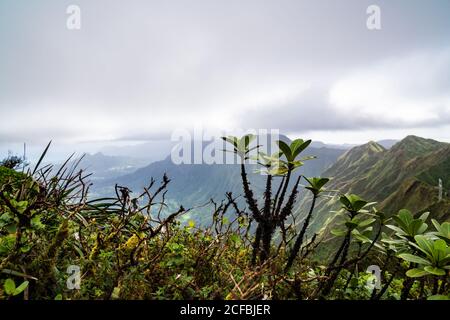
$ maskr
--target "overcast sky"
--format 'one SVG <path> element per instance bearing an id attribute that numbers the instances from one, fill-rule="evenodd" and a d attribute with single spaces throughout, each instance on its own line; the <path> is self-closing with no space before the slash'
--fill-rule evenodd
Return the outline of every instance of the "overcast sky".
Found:
<path id="1" fill-rule="evenodd" d="M 292 137 L 300 136 L 332 143 L 358 143 L 389 138 L 400 139 L 409 133 L 450 142 L 450 0 L 421 1 L 405 0 L 386 1 L 374 0 L 321 1 L 239 0 L 144 1 L 94 0 L 52 1 L 0 0 L 0 152 L 24 142 L 32 146 L 41 146 L 52 138 L 59 150 L 92 149 L 103 145 L 168 138 L 175 128 L 190 128 L 195 124 L 210 128 L 228 129 L 233 128 L 278 129 Z M 81 30 L 68 30 L 66 8 L 73 3 L 81 8 Z M 381 30 L 368 30 L 366 8 L 374 3 L 381 8 Z"/>

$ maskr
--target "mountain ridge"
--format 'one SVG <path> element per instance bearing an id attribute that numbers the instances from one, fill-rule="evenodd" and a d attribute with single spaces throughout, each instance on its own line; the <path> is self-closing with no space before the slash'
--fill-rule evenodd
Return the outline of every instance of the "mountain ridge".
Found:
<path id="1" fill-rule="evenodd" d="M 450 200 L 448 196 L 438 203 L 438 178 L 442 179 L 446 190 L 450 190 L 450 148 L 450 144 L 414 136 L 407 136 L 406 138 L 398 142 L 388 150 L 373 142 L 353 148 L 341 156 L 336 163 L 323 173 L 323 177 L 331 177 L 330 183 L 326 186 L 328 190 L 337 190 L 341 193 L 355 193 L 369 201 L 374 201 L 378 203 L 377 207 L 389 216 L 404 208 L 408 209 L 417 214 L 431 208 L 431 216 L 449 220 L 450 216 Z M 328 224 L 333 225 L 334 213 L 340 207 L 337 195 L 332 197 L 322 197 L 317 203 L 315 215 L 312 222 L 312 232 L 316 232 Z M 309 202 L 304 199 L 299 208 L 299 215 L 305 213 Z"/>

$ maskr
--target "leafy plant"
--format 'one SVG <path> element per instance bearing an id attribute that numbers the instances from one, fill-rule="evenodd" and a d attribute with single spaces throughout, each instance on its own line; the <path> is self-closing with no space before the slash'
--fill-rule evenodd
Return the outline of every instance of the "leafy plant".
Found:
<path id="1" fill-rule="evenodd" d="M 27 165 L 24 158 L 13 155 L 9 155 L 8 157 L 0 161 L 0 167 L 3 167 L 11 169 L 17 169 L 19 166 L 23 165 Z"/>
<path id="2" fill-rule="evenodd" d="M 427 275 L 445 276 L 447 272 L 446 270 L 450 270 L 450 249 L 444 240 L 440 239 L 436 240 L 431 240 L 422 235 L 414 236 L 415 242 L 411 244 L 419 250 L 420 256 L 418 255 L 403 253 L 398 256 L 402 259 L 419 265 L 419 267 L 408 270 L 406 275 L 410 277 L 421 277 Z"/>
<path id="3" fill-rule="evenodd" d="M 431 232 L 431 234 L 432 234 L 443 240 L 448 244 L 446 245 L 450 245 L 450 222 L 445 222 L 441 224 L 437 221 L 434 219 L 432 219 L 432 222 L 434 226 L 437 231 L 435 232 Z"/>
<path id="4" fill-rule="evenodd" d="M 308 190 L 313 194 L 313 196 L 311 204 L 310 209 L 306 217 L 302 228 L 295 242 L 290 255 L 289 256 L 285 269 L 287 272 L 291 267 L 301 248 L 305 234 L 310 222 L 314 209 L 317 198 L 320 194 L 325 191 L 323 187 L 331 179 L 325 178 L 316 177 L 310 178 L 305 177 L 305 179 L 309 185 L 305 187 Z"/>
<path id="5" fill-rule="evenodd" d="M 405 209 L 403 209 L 398 212 L 399 213 L 391 218 L 396 222 L 397 226 L 391 225 L 387 225 L 387 227 L 395 231 L 397 236 L 400 238 L 405 238 L 409 240 L 413 240 L 416 235 L 421 235 L 427 230 L 428 226 L 425 222 L 429 214 L 428 212 L 422 214 L 419 218 L 415 219 L 410 211 Z"/>
<path id="6" fill-rule="evenodd" d="M 321 284 L 317 292 L 322 296 L 325 296 L 329 294 L 342 269 L 348 264 L 347 259 L 350 246 L 352 239 L 352 235 L 356 234 L 360 240 L 362 236 L 361 232 L 356 232 L 357 228 L 366 228 L 376 220 L 374 218 L 360 219 L 361 214 L 366 214 L 370 212 L 365 208 L 375 203 L 369 203 L 369 202 L 354 194 L 345 194 L 340 197 L 341 209 L 340 213 L 344 213 L 344 218 L 342 222 L 344 229 L 335 229 L 331 232 L 336 236 L 344 238 L 339 248 L 325 271 L 325 276 L 329 279 Z M 379 234 L 378 234 L 374 241 L 375 241 Z"/>
<path id="7" fill-rule="evenodd" d="M 241 175 L 244 192 L 244 196 L 254 219 L 258 224 L 255 234 L 255 238 L 253 245 L 252 263 L 255 264 L 258 253 L 262 262 L 266 261 L 270 255 L 270 250 L 272 239 L 277 227 L 280 227 L 283 237 L 284 242 L 286 242 L 286 234 L 285 221 L 292 212 L 298 191 L 298 186 L 301 178 L 299 177 L 288 195 L 287 194 L 292 172 L 303 165 L 303 161 L 314 157 L 298 159 L 299 154 L 308 147 L 312 140 L 305 141 L 301 139 L 295 140 L 289 145 L 281 140 L 277 141 L 280 151 L 270 156 L 260 153 L 258 159 L 267 174 L 266 185 L 264 196 L 264 203 L 262 209 L 260 209 L 247 177 L 245 166 L 245 161 L 249 158 L 248 153 L 258 147 L 249 148 L 250 142 L 254 140 L 256 136 L 250 135 L 246 135 L 240 138 L 230 136 L 221 138 L 233 146 L 233 152 L 241 157 Z M 272 180 L 274 176 L 283 177 L 275 195 L 272 199 Z"/>
<path id="8" fill-rule="evenodd" d="M 4 285 L 4 290 L 7 295 L 12 296 L 16 296 L 23 292 L 28 286 L 29 282 L 27 281 L 22 282 L 17 288 L 16 285 L 14 281 L 10 278 L 9 278 L 5 280 Z"/>
<path id="9" fill-rule="evenodd" d="M 165 174 L 160 181 L 152 179 L 143 191 L 136 193 L 124 186 L 114 186 L 115 196 L 98 199 L 88 198 L 88 175 L 66 163 L 62 169 L 52 172 L 53 166 L 39 167 L 48 149 L 48 145 L 35 168 L 24 173 L 0 167 L 0 290 L 0 299 L 40 299 L 63 300 L 88 299 L 310 299 L 322 298 L 381 299 L 397 299 L 407 297 L 438 299 L 448 299 L 448 222 L 432 221 L 436 231 L 429 232 L 426 225 L 427 213 L 415 219 L 410 212 L 402 210 L 390 220 L 387 215 L 374 209 L 372 204 L 356 195 L 349 194 L 340 196 L 341 209 L 338 214 L 342 221 L 332 232 L 340 242 L 328 264 L 314 259 L 323 238 L 313 237 L 307 244 L 303 243 L 317 199 L 324 194 L 329 178 L 307 178 L 299 175 L 293 186 L 289 185 L 290 173 L 311 157 L 299 158 L 309 143 L 302 140 L 289 145 L 280 143 L 280 151 L 270 156 L 260 154 L 259 163 L 267 175 L 266 186 L 261 204 L 253 193 L 245 171 L 245 162 L 250 156 L 252 135 L 240 139 L 227 137 L 235 152 L 242 156 L 241 175 L 247 207 L 242 208 L 237 196 L 228 192 L 219 204 L 213 200 L 196 208 L 202 212 L 210 212 L 212 220 L 208 226 L 197 222 L 193 210 L 174 206 L 165 199 L 170 181 Z M 303 177 L 312 202 L 301 228 L 297 234 L 293 209 Z M 374 259 L 384 259 L 383 276 L 386 282 L 380 291 L 365 288 L 369 276 L 358 269 L 371 263 Z M 78 265 L 83 276 L 80 290 L 67 290 L 68 266 Z M 281 180 L 272 194 L 272 182 L 276 177 Z M 283 237 L 276 242 L 272 239 L 276 231 Z M 385 256 L 377 252 L 368 258 L 373 248 L 379 249 Z M 378 241 L 382 229 L 389 222 L 382 239 Z M 25 279 L 17 287 L 13 279 Z M 277 167 L 284 167 L 286 171 L 272 171 Z M 319 237 L 329 237 L 328 229 Z M 291 264 L 299 256 L 297 265 Z M 295 239 L 294 246 L 289 245 Z"/>

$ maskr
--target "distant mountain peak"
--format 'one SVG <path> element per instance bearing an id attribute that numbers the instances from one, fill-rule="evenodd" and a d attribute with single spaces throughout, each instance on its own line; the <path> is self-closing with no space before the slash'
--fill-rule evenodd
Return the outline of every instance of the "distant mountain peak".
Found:
<path id="1" fill-rule="evenodd" d="M 97 152 L 92 154 L 87 154 L 88 156 L 95 157 L 99 157 L 99 158 L 101 157 L 105 157 L 105 155 L 101 152 Z"/>
<path id="2" fill-rule="evenodd" d="M 354 169 L 356 168 L 363 171 L 371 167 L 379 158 L 386 150 L 385 148 L 376 142 L 371 141 L 367 143 L 362 145 L 356 146 L 347 151 L 341 156 L 338 158 L 337 162 L 326 171 L 323 175 L 334 176 L 339 175 L 343 176 L 348 175 L 350 178 L 359 173 Z"/>
<path id="3" fill-rule="evenodd" d="M 358 158 L 366 154 L 370 155 L 373 154 L 386 151 L 386 150 L 383 146 L 378 143 L 374 141 L 369 141 L 368 143 L 354 147 L 347 151 L 342 157 L 352 157 L 357 156 Z"/>
<path id="4" fill-rule="evenodd" d="M 419 156 L 429 152 L 431 152 L 440 148 L 447 146 L 448 144 L 434 140 L 420 137 L 413 135 L 409 135 L 397 143 L 391 148 L 392 152 L 403 152 L 412 157 L 415 156 Z"/>
<path id="5" fill-rule="evenodd" d="M 386 148 L 382 146 L 382 145 L 377 142 L 373 141 L 369 141 L 367 144 L 363 145 L 364 148 L 364 145 L 366 149 L 372 152 L 382 152 L 386 150 Z"/>
<path id="6" fill-rule="evenodd" d="M 438 202 L 438 180 L 442 181 L 444 195 L 449 194 L 450 186 L 450 144 L 411 135 L 396 143 L 394 147 L 387 149 L 383 148 L 380 144 L 372 141 L 353 148 L 341 156 L 336 163 L 320 176 L 333 178 L 327 185 L 330 190 L 338 190 L 343 193 L 355 193 L 366 199 L 377 202 L 377 208 L 389 215 L 395 214 L 400 208 L 405 208 L 415 213 L 429 211 L 432 217 L 447 221 L 450 217 L 450 200 L 449 195 Z M 316 217 L 311 228 L 320 231 L 323 226 L 331 227 L 337 223 L 334 219 L 338 216 L 334 213 L 339 207 L 339 201 L 322 198 L 316 205 Z M 308 205 L 307 201 L 303 201 L 299 211 L 306 210 Z"/>
<path id="7" fill-rule="evenodd" d="M 422 144 L 440 144 L 442 143 L 435 140 L 425 138 L 414 135 L 409 135 L 405 137 L 405 138 L 398 142 L 398 144 L 408 144 L 412 143 L 417 144 L 417 143 Z"/>

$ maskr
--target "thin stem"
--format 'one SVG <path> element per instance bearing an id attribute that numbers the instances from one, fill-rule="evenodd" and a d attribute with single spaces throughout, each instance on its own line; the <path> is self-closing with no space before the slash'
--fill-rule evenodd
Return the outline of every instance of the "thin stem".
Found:
<path id="1" fill-rule="evenodd" d="M 310 219 L 314 210 L 315 205 L 317 197 L 317 195 L 314 195 L 312 201 L 309 212 L 306 218 L 301 231 L 295 243 L 291 253 L 288 260 L 287 264 L 285 268 L 285 272 L 288 272 L 297 256 L 303 242 L 303 239 L 307 229 L 308 228 Z"/>

